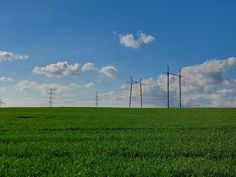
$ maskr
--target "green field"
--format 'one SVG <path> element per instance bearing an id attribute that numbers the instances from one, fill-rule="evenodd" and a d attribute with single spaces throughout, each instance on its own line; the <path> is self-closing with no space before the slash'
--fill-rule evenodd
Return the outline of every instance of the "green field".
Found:
<path id="1" fill-rule="evenodd" d="M 216 176 L 220 177 L 227 176 L 236 176 L 236 109 L 128 109 L 84 108 L 14 108 L 2 109 L 0 111 L 0 176 L 115 176 Z"/>

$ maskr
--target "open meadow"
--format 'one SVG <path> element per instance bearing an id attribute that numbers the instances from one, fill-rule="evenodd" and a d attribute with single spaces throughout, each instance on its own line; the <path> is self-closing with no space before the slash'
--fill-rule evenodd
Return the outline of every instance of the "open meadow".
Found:
<path id="1" fill-rule="evenodd" d="M 0 111 L 0 176 L 119 176 L 216 176 L 220 177 L 229 176 L 236 176 L 236 109 L 125 109 L 103 108 L 2 108 Z"/>

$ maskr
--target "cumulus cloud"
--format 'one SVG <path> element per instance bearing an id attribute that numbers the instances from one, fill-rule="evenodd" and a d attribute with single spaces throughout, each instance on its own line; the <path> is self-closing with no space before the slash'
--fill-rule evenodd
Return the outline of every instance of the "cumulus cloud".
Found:
<path id="1" fill-rule="evenodd" d="M 182 74 L 189 78 L 188 80 L 198 85 L 201 85 L 222 83 L 224 79 L 223 76 L 224 72 L 226 71 L 232 66 L 236 64 L 236 57 L 232 57 L 225 60 L 215 60 L 217 59 L 212 60 L 208 60 L 201 64 L 193 66 L 184 67 L 182 70 Z"/>
<path id="2" fill-rule="evenodd" d="M 181 70 L 185 78 L 184 79 L 185 86 L 183 87 L 184 101 L 185 105 L 203 107 L 201 106 L 214 107 L 218 107 L 233 106 L 233 104 L 229 104 L 229 102 L 234 103 L 236 94 L 236 89 L 235 80 L 226 78 L 225 75 L 228 70 L 236 64 L 236 57 L 232 57 L 224 60 L 218 60 L 216 59 L 212 60 L 208 60 L 198 65 L 185 67 Z M 176 88 L 177 87 L 176 80 L 172 80 Z"/>
<path id="3" fill-rule="evenodd" d="M 101 74 L 106 76 L 109 77 L 115 77 L 117 74 L 117 69 L 113 66 L 105 66 L 101 68 L 100 71 Z"/>
<path id="4" fill-rule="evenodd" d="M 140 32 L 140 33 L 137 34 L 137 37 L 136 37 L 132 34 L 128 34 L 124 35 L 120 34 L 119 36 L 119 40 L 120 44 L 126 47 L 132 48 L 136 49 L 141 47 L 142 45 L 151 43 L 151 42 L 155 40 L 155 39 L 156 38 L 151 35 Z"/>
<path id="5" fill-rule="evenodd" d="M 69 62 L 63 61 L 65 62 L 58 62 L 54 64 L 50 64 L 46 66 L 42 67 L 36 66 L 33 70 L 34 73 L 37 74 L 45 75 L 49 77 L 59 77 L 57 78 L 72 76 L 77 76 L 80 72 L 80 67 L 79 63 L 71 64 L 67 63 Z M 95 63 L 89 62 L 83 65 L 81 69 L 82 72 L 96 71 L 97 72 L 108 77 L 115 77 L 117 74 L 117 69 L 113 66 L 105 66 L 100 69 L 95 67 Z"/>
<path id="6" fill-rule="evenodd" d="M 6 51 L 0 51 L 0 61 L 8 61 L 19 60 L 28 59 L 28 55 L 17 53 L 10 52 Z"/>
<path id="7" fill-rule="evenodd" d="M 84 72 L 91 71 L 92 71 L 96 70 L 95 65 L 94 63 L 89 62 L 85 64 L 84 64 L 81 70 Z"/>
<path id="8" fill-rule="evenodd" d="M 79 73 L 80 69 L 80 65 L 78 63 L 72 64 L 67 63 L 69 62 L 63 61 L 65 62 L 60 62 L 53 64 L 48 65 L 44 67 L 40 67 L 36 66 L 33 70 L 34 73 L 36 74 L 40 74 L 45 75 L 49 77 L 62 77 L 73 76 L 77 76 Z"/>
<path id="9" fill-rule="evenodd" d="M 13 79 L 9 77 L 0 77 L 0 81 L 13 81 Z"/>

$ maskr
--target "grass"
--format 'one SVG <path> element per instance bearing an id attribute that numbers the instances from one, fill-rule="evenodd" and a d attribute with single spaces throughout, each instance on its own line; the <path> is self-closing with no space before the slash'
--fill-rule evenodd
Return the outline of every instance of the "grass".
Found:
<path id="1" fill-rule="evenodd" d="M 68 108 L 7 108 L 5 109 L 0 109 L 0 176 L 119 176 L 217 176 L 221 177 L 228 176 L 236 176 L 236 109 L 144 109 Z"/>

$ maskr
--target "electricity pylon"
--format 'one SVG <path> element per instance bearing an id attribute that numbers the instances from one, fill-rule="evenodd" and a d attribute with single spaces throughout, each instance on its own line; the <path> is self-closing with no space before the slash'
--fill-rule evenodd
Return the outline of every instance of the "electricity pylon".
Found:
<path id="1" fill-rule="evenodd" d="M 167 67 L 167 72 L 163 72 L 166 74 L 167 74 L 167 105 L 168 109 L 170 107 L 169 96 L 170 83 L 169 82 L 169 76 L 171 75 L 175 76 L 179 78 L 179 107 L 182 108 L 182 88 L 181 84 L 182 86 L 182 81 L 181 81 L 183 76 L 181 74 L 181 69 L 179 69 L 179 74 L 171 73 L 169 70 L 169 64 Z"/>
<path id="2" fill-rule="evenodd" d="M 142 83 L 142 79 L 139 80 L 141 81 L 134 81 L 131 75 L 130 77 L 130 81 L 126 82 L 129 83 L 130 83 L 130 88 L 129 103 L 129 108 L 131 108 L 132 100 L 132 95 L 133 85 L 135 84 L 139 84 L 140 94 L 140 101 L 141 109 L 143 107 L 143 103 L 142 90 L 142 86 L 145 84 Z"/>
<path id="3" fill-rule="evenodd" d="M 142 87 L 144 84 L 142 82 L 142 77 L 139 82 L 137 83 L 139 83 L 140 93 L 140 105 L 142 109 L 143 107 L 143 100 Z"/>
<path id="4" fill-rule="evenodd" d="M 49 107 L 52 107 L 53 105 L 53 100 L 56 93 L 55 94 L 56 89 L 54 88 L 50 88 L 48 93 L 49 97 Z"/>

